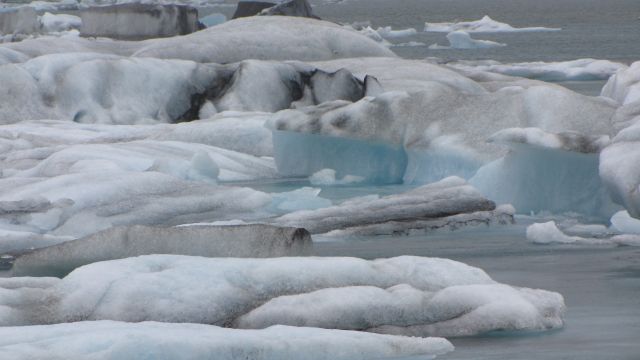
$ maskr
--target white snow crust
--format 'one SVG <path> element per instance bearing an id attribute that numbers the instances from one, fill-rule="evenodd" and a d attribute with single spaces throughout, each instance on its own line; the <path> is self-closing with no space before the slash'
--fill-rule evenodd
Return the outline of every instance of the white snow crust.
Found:
<path id="1" fill-rule="evenodd" d="M 299 359 L 301 354 L 305 353 L 305 360 L 348 360 L 413 356 L 430 359 L 453 350 L 453 346 L 444 338 L 423 338 L 370 334 L 361 332 L 280 326 L 276 326 L 261 330 L 248 330 L 228 329 L 210 325 L 161 323 L 155 322 L 130 323 L 111 321 L 93 321 L 65 324 L 21 327 L 0 327 L 0 355 L 22 360 L 41 358 L 72 359 L 98 358 L 108 360 L 151 358 L 161 360 L 212 358 L 223 360 L 237 360 L 250 358 L 256 360 L 290 360 Z"/>

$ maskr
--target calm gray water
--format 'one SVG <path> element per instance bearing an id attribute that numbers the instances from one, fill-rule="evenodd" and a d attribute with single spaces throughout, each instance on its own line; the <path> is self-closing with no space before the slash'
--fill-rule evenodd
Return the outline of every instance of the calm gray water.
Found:
<path id="1" fill-rule="evenodd" d="M 328 4 L 322 0 L 314 0 L 316 13 L 325 19 L 342 23 L 352 23 L 358 21 L 370 21 L 374 27 L 387 26 L 399 29 L 413 27 L 420 32 L 415 36 L 393 40 L 394 43 L 412 41 L 419 41 L 427 45 L 435 43 L 448 44 L 443 33 L 423 33 L 424 22 L 440 22 L 477 20 L 486 15 L 516 27 L 535 27 L 539 26 L 564 29 L 557 32 L 541 32 L 486 34 L 472 34 L 474 38 L 491 40 L 508 44 L 503 48 L 479 50 L 430 50 L 425 47 L 394 47 L 393 51 L 401 56 L 411 58 L 438 57 L 449 60 L 468 59 L 491 59 L 506 62 L 570 60 L 580 58 L 594 58 L 630 62 L 640 59 L 640 1 L 636 0 L 346 0 L 336 4 Z"/>
<path id="2" fill-rule="evenodd" d="M 455 351 L 438 359 L 506 360 L 511 359 L 572 359 L 591 360 L 614 359 L 635 360 L 640 359 L 640 249 L 627 247 L 613 248 L 570 246 L 566 245 L 548 246 L 529 243 L 524 236 L 526 222 L 514 226 L 489 228 L 483 227 L 471 231 L 449 232 L 413 237 L 391 237 L 366 240 L 315 244 L 316 254 L 324 256 L 353 256 L 372 258 L 411 255 L 449 258 L 482 268 L 497 281 L 519 286 L 552 290 L 562 293 L 568 306 L 563 330 L 536 334 L 500 335 L 455 339 L 450 339 L 456 347 Z"/>

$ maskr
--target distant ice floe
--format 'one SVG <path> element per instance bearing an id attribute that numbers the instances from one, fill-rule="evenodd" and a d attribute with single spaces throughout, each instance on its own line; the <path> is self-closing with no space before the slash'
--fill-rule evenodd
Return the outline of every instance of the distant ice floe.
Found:
<path id="1" fill-rule="evenodd" d="M 536 223 L 527 227 L 526 234 L 528 240 L 535 243 L 542 244 L 565 244 L 588 245 L 632 246 L 640 246 L 640 235 L 636 234 L 622 234 L 605 237 L 586 237 L 573 235 L 569 235 L 560 230 L 554 221 L 550 221 L 545 223 Z"/>
<path id="2" fill-rule="evenodd" d="M 562 30 L 559 28 L 531 27 L 517 28 L 505 23 L 499 22 L 492 19 L 486 14 L 482 19 L 475 21 L 459 22 L 425 23 L 424 31 L 429 32 L 446 32 L 448 33 L 460 30 L 470 33 L 483 32 L 521 32 L 544 31 L 555 31 Z"/>
<path id="3" fill-rule="evenodd" d="M 151 255 L 96 263 L 77 269 L 63 279 L 45 278 L 37 284 L 30 277 L 0 278 L 0 300 L 3 305 L 0 320 L 2 326 L 33 325 L 92 320 L 187 322 L 246 328 L 262 328 L 278 324 L 287 324 L 416 336 L 468 336 L 494 331 L 547 330 L 562 327 L 565 307 L 562 295 L 553 292 L 513 287 L 495 282 L 482 270 L 451 260 L 408 256 L 370 261 L 354 258 L 278 258 L 264 259 L 208 258 L 171 255 Z"/>
<path id="4" fill-rule="evenodd" d="M 555 62 L 543 62 L 503 63 L 491 60 L 475 61 L 462 61 L 450 62 L 445 65 L 468 72 L 482 71 L 545 81 L 579 81 L 606 80 L 618 71 L 626 69 L 627 65 L 607 60 L 585 59 L 578 59 L 578 60 Z"/>
<path id="5" fill-rule="evenodd" d="M 250 358 L 254 360 L 296 360 L 304 353 L 307 360 L 365 360 L 373 358 L 391 358 L 413 356 L 432 358 L 453 351 L 453 346 L 444 338 L 424 338 L 371 334 L 363 332 L 281 326 L 260 330 L 245 330 L 231 329 L 208 325 L 148 322 L 132 323 L 109 321 L 92 321 L 66 324 L 20 327 L 4 327 L 0 329 L 0 353 L 21 360 L 40 358 L 78 359 L 96 356 L 96 348 L 100 347 L 99 358 L 105 360 L 136 359 L 148 357 L 159 360 L 191 359 L 195 353 L 198 357 L 225 360 L 240 360 Z"/>
<path id="6" fill-rule="evenodd" d="M 380 27 L 375 30 L 384 38 L 390 39 L 399 38 L 415 35 L 417 34 L 417 30 L 415 28 L 411 28 L 396 30 L 392 29 L 389 25 L 385 27 Z"/>
<path id="7" fill-rule="evenodd" d="M 443 46 L 436 44 L 429 45 L 429 49 L 435 49 L 433 50 L 444 49 L 482 49 L 503 47 L 507 45 L 505 44 L 487 40 L 480 40 L 472 39 L 468 32 L 461 30 L 457 30 L 447 34 L 446 37 L 449 42 L 450 46 Z"/>

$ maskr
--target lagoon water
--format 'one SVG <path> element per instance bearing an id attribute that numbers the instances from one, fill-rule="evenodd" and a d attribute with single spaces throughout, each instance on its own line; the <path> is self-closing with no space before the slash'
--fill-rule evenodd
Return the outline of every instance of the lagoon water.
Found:
<path id="1" fill-rule="evenodd" d="M 623 62 L 631 62 L 640 58 L 640 45 L 638 41 L 640 34 L 640 2 L 636 0 L 346 0 L 341 2 L 329 4 L 317 0 L 315 10 L 322 18 L 342 23 L 370 21 L 373 27 L 390 26 L 395 29 L 415 28 L 418 32 L 415 36 L 393 40 L 394 44 L 418 41 L 428 45 L 435 43 L 446 44 L 445 33 L 423 33 L 424 22 L 474 21 L 488 15 L 495 20 L 517 27 L 535 27 L 562 28 L 563 31 L 484 34 L 473 34 L 473 38 L 490 40 L 508 44 L 504 48 L 461 50 L 429 50 L 426 46 L 406 47 L 393 47 L 394 51 L 401 56 L 411 58 L 439 57 L 445 60 L 461 60 L 489 59 L 504 62 L 546 61 L 562 61 L 583 58 L 607 59 Z"/>

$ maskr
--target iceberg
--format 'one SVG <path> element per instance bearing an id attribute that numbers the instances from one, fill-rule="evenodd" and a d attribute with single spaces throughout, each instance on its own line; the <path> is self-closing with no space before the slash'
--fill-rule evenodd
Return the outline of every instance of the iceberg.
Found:
<path id="1" fill-rule="evenodd" d="M 505 148 L 485 141 L 500 130 L 518 127 L 536 127 L 551 133 L 569 133 L 574 132 L 596 137 L 610 134 L 611 128 L 610 119 L 617 108 L 610 100 L 584 96 L 560 87 L 536 84 L 528 87 L 506 88 L 491 92 L 480 90 L 472 94 L 452 88 L 447 82 L 425 81 L 419 84 L 420 90 L 410 92 L 388 91 L 373 97 L 368 96 L 354 103 L 336 101 L 314 106 L 277 112 L 267 124 L 274 132 L 274 150 L 279 173 L 288 176 L 307 177 L 325 168 L 334 169 L 339 177 L 354 175 L 364 177 L 368 183 L 423 183 L 436 181 L 448 176 L 471 178 L 482 165 L 506 155 Z M 385 79 L 380 79 L 381 86 L 385 86 Z"/>
<path id="2" fill-rule="evenodd" d="M 468 33 L 485 32 L 520 32 L 543 31 L 555 31 L 562 30 L 559 28 L 533 27 L 526 27 L 520 28 L 514 27 L 508 24 L 499 22 L 492 19 L 486 14 L 482 19 L 476 21 L 458 22 L 448 22 L 434 23 L 426 22 L 424 30 L 426 32 L 445 32 L 449 33 L 455 31 L 461 30 Z"/>
<path id="3" fill-rule="evenodd" d="M 507 45 L 505 44 L 487 40 L 480 40 L 472 39 L 467 31 L 460 30 L 456 30 L 451 32 L 446 35 L 447 41 L 448 39 L 450 45 L 448 47 L 435 44 L 429 46 L 429 49 L 436 49 L 434 50 L 443 49 L 485 49 L 490 48 L 503 47 Z"/>
<path id="4" fill-rule="evenodd" d="M 46 54 L 22 63 L 0 66 L 0 80 L 7 84 L 6 95 L 0 101 L 0 122 L 10 123 L 25 120 L 48 119 L 65 119 L 81 123 L 139 124 L 186 122 L 209 117 L 224 111 L 254 111 L 273 112 L 294 106 L 313 105 L 332 100 L 358 101 L 377 84 L 371 76 L 360 80 L 344 69 L 328 72 L 300 64 L 249 60 L 230 65 L 198 64 L 191 61 L 142 58 L 127 58 L 97 53 Z M 24 96 L 34 99 L 32 107 L 22 106 Z M 150 87 L 163 91 L 149 91 Z"/>
<path id="5" fill-rule="evenodd" d="M 135 225 L 111 228 L 83 238 L 39 249 L 15 257 L 11 271 L 12 276 L 52 276 L 63 277 L 78 267 L 100 261 L 111 260 L 153 254 L 171 254 L 213 257 L 249 257 L 253 258 L 309 255 L 311 248 L 311 237 L 306 230 L 298 228 L 286 228 L 258 224 L 254 225 L 224 226 L 205 226 L 155 227 Z"/>
<path id="6" fill-rule="evenodd" d="M 332 23 L 308 18 L 272 16 L 256 16 L 231 20 L 223 24 L 182 37 L 148 40 L 132 55 L 140 57 L 148 57 L 191 60 L 202 63 L 211 62 L 226 64 L 248 59 L 271 60 L 288 60 L 315 61 L 339 58 L 375 56 L 396 57 L 393 53 L 385 47 L 356 32 Z"/>
<path id="7" fill-rule="evenodd" d="M 353 258 L 273 258 L 269 259 L 207 258 L 172 255 L 150 255 L 95 263 L 77 269 L 62 279 L 56 281 L 50 278 L 38 288 L 32 287 L 33 277 L 0 279 L 0 323 L 4 326 L 48 324 L 63 322 L 93 320 L 191 322 L 215 325 L 261 327 L 268 324 L 295 323 L 297 314 L 313 323 L 313 318 L 326 319 L 315 325 L 336 329 L 353 329 L 387 333 L 404 333 L 423 336 L 437 336 L 440 332 L 455 336 L 477 334 L 497 330 L 545 330 L 562 327 L 565 306 L 561 294 L 546 291 L 512 287 L 496 283 L 484 271 L 452 260 L 404 256 L 390 259 L 368 260 Z M 407 316 L 390 316 L 401 312 Z M 266 319 L 262 325 L 257 318 Z"/>
<path id="8" fill-rule="evenodd" d="M 611 201 L 598 175 L 599 153 L 609 142 L 608 136 L 587 136 L 576 133 L 548 133 L 536 128 L 516 128 L 502 130 L 491 137 L 489 141 L 509 146 L 510 151 L 507 155 L 480 168 L 469 182 L 489 198 L 497 202 L 512 204 L 521 213 L 548 211 L 555 213 L 575 212 L 607 218 L 617 211 L 618 207 Z"/>
<path id="9" fill-rule="evenodd" d="M 600 162 L 599 173 L 611 197 L 615 202 L 624 206 L 631 217 L 640 218 L 640 198 L 638 190 L 640 186 L 640 168 L 636 165 L 640 159 L 640 153 L 638 145 L 640 144 L 640 62 L 635 62 L 628 69 L 619 71 L 609 79 L 602 90 L 602 96 L 615 100 L 620 106 L 613 118 L 613 127 L 616 132 L 610 144 L 600 153 Z"/>
<path id="10" fill-rule="evenodd" d="M 105 360 L 136 359 L 148 357 L 159 360 L 191 359 L 195 356 L 223 360 L 239 360 L 249 358 L 253 360 L 296 360 L 303 352 L 307 360 L 361 360 L 417 356 L 427 359 L 431 359 L 454 350 L 452 344 L 443 338 L 423 338 L 383 335 L 349 331 L 279 326 L 261 330 L 248 330 L 228 329 L 210 325 L 161 323 L 155 322 L 130 323 L 110 321 L 92 321 L 64 324 L 22 327 L 4 327 L 0 329 L 0 355 L 19 360 L 42 358 L 74 359 L 91 357 Z"/>
<path id="11" fill-rule="evenodd" d="M 303 227 L 313 233 L 325 233 L 333 230 L 355 228 L 384 224 L 404 224 L 406 230 L 418 224 L 428 224 L 428 220 L 437 220 L 459 214 L 466 214 L 492 210 L 496 208 L 495 203 L 486 199 L 475 189 L 459 178 L 451 177 L 435 183 L 422 186 L 406 192 L 368 200 L 356 199 L 345 201 L 339 205 L 313 210 L 304 210 L 287 214 L 273 220 L 276 225 Z"/>

